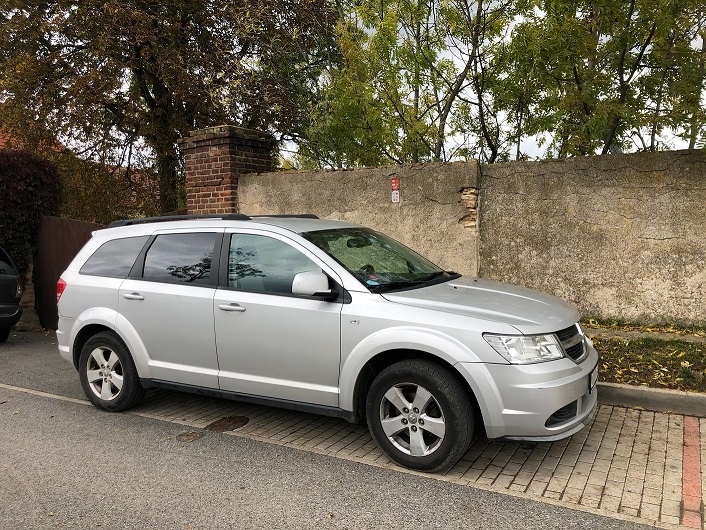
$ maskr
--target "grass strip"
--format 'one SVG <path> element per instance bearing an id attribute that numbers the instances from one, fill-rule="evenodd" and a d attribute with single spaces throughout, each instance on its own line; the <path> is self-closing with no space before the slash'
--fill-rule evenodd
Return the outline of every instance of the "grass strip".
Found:
<path id="1" fill-rule="evenodd" d="M 599 353 L 600 365 L 599 377 L 601 381 L 608 382 L 668 389 L 706 393 L 706 346 L 677 340 L 664 340 L 645 338 L 630 340 L 613 338 L 609 339 L 597 339 L 592 340 Z"/>
<path id="2" fill-rule="evenodd" d="M 627 331 L 636 331 L 646 333 L 671 333 L 677 335 L 689 335 L 699 337 L 706 337 L 706 327 L 697 325 L 659 324 L 651 325 L 613 319 L 603 319 L 588 316 L 581 319 L 581 323 L 589 328 L 594 328 L 606 330 Z"/>

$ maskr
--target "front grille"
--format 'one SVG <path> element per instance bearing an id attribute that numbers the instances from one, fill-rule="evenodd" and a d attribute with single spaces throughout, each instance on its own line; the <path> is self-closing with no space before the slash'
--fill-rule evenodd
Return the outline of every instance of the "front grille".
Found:
<path id="1" fill-rule="evenodd" d="M 555 333 L 561 343 L 566 355 L 576 362 L 581 362 L 584 358 L 587 352 L 586 351 L 584 339 L 583 335 L 580 333 L 577 325 L 574 325 L 561 330 Z"/>
<path id="2" fill-rule="evenodd" d="M 567 355 L 574 360 L 577 360 L 583 356 L 584 352 L 584 346 L 583 342 L 582 342 L 570 347 L 565 349 Z"/>
<path id="3" fill-rule="evenodd" d="M 554 413 L 549 418 L 545 423 L 545 427 L 550 427 L 561 423 L 569 420 L 573 418 L 577 415 L 577 401 L 575 401 L 561 408 Z"/>
<path id="4" fill-rule="evenodd" d="M 576 324 L 569 327 L 561 330 L 555 333 L 561 342 L 568 341 L 578 334 L 578 330 Z"/>

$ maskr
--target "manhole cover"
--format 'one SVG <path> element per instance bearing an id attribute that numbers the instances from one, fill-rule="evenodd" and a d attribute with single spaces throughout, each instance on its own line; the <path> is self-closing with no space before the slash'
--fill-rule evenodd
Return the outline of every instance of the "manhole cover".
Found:
<path id="1" fill-rule="evenodd" d="M 204 436 L 204 432 L 186 432 L 188 433 L 183 433 L 177 436 L 177 440 L 184 442 L 191 442 L 201 438 Z"/>
<path id="2" fill-rule="evenodd" d="M 240 428 L 247 424 L 249 420 L 249 418 L 242 416 L 232 416 L 219 419 L 210 424 L 205 428 L 209 430 L 222 432 L 235 430 Z"/>

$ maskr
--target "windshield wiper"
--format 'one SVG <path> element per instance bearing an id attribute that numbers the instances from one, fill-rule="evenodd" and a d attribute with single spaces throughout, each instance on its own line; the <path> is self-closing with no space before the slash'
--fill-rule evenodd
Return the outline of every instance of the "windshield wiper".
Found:
<path id="1" fill-rule="evenodd" d="M 447 274 L 447 272 L 445 271 L 438 271 L 430 274 L 423 278 L 419 278 L 418 280 L 423 282 L 427 282 L 434 279 Z"/>
<path id="2" fill-rule="evenodd" d="M 384 292 L 392 290 L 402 289 L 419 285 L 425 281 L 415 280 L 398 280 L 378 285 L 368 285 L 368 289 L 374 292 Z"/>
<path id="3" fill-rule="evenodd" d="M 444 281 L 457 278 L 461 275 L 452 271 L 437 271 L 424 276 L 407 280 L 397 280 L 378 285 L 368 285 L 367 287 L 373 292 L 385 292 L 420 286 L 430 283 L 438 283 L 434 281 L 440 279 Z"/>
<path id="4" fill-rule="evenodd" d="M 456 272 L 452 271 L 438 271 L 433 273 L 420 280 L 425 283 L 426 283 L 441 277 L 445 280 L 456 279 L 461 275 Z"/>

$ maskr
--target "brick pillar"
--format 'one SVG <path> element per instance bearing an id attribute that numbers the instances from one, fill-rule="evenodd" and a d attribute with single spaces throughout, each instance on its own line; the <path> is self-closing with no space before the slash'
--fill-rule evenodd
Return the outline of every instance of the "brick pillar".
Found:
<path id="1" fill-rule="evenodd" d="M 185 159 L 187 205 L 188 214 L 238 213 L 238 176 L 255 172 L 267 172 L 272 170 L 272 151 L 276 142 L 271 136 L 263 132 L 232 126 L 218 126 L 189 132 L 189 136 L 180 140 L 179 144 Z"/>

